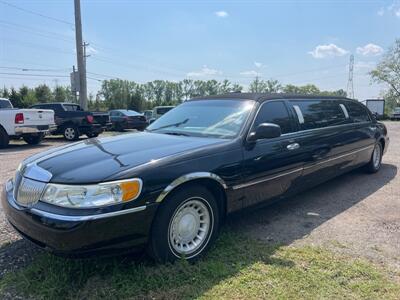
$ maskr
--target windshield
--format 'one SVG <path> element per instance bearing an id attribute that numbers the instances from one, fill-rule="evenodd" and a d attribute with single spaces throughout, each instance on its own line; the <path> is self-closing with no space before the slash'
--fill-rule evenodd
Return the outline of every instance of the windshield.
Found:
<path id="1" fill-rule="evenodd" d="M 147 129 L 149 131 L 172 134 L 195 136 L 207 136 L 221 138 L 234 138 L 239 134 L 251 110 L 254 105 L 254 101 L 232 100 L 198 100 L 186 102 L 180 105 L 167 113 L 150 125 Z"/>
<path id="2" fill-rule="evenodd" d="M 140 116 L 141 114 L 135 111 L 131 110 L 126 110 L 128 111 L 123 111 L 123 114 L 126 116 Z"/>
<path id="3" fill-rule="evenodd" d="M 156 114 L 161 115 L 165 114 L 166 113 L 172 109 L 173 108 L 175 107 L 159 107 L 161 108 L 156 108 Z"/>
<path id="4" fill-rule="evenodd" d="M 5 99 L 0 99 L 0 109 L 5 109 L 12 108 L 11 102 L 9 100 Z"/>

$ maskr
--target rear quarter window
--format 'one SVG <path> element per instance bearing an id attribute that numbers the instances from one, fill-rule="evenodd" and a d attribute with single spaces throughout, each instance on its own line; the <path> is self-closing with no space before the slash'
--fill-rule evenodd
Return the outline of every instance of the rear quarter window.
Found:
<path id="1" fill-rule="evenodd" d="M 344 103 L 348 111 L 351 121 L 355 123 L 366 122 L 367 122 L 371 121 L 366 107 L 362 104 L 348 101 Z"/>

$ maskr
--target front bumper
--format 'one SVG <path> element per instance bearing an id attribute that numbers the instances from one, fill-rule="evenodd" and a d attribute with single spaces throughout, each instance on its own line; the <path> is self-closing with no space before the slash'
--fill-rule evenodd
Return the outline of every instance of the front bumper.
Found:
<path id="1" fill-rule="evenodd" d="M 16 127 L 15 130 L 16 135 L 29 134 L 33 134 L 50 132 L 55 131 L 57 127 L 55 124 L 50 124 L 52 125 L 24 125 Z"/>
<path id="2" fill-rule="evenodd" d="M 1 195 L 1 200 L 3 208 L 8 220 L 15 229 L 23 236 L 42 248 L 60 255 L 82 255 L 94 253 L 115 253 L 130 251 L 142 245 L 146 244 L 150 230 L 151 224 L 158 204 L 153 204 L 145 206 L 106 213 L 90 215 L 77 215 L 52 213 L 47 210 L 42 210 L 35 206 L 31 208 L 26 208 L 21 206 L 15 201 L 12 189 L 4 188 Z"/>

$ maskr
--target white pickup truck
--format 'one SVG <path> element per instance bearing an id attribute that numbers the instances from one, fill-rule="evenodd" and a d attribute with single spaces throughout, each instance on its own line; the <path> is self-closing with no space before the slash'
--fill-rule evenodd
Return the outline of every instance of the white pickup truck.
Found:
<path id="1" fill-rule="evenodd" d="M 10 139 L 13 139 L 22 137 L 26 143 L 34 145 L 39 144 L 47 132 L 55 130 L 56 127 L 54 119 L 54 111 L 50 110 L 34 109 L 14 109 L 9 99 L 0 98 L 0 148 L 5 148 L 8 144 Z"/>

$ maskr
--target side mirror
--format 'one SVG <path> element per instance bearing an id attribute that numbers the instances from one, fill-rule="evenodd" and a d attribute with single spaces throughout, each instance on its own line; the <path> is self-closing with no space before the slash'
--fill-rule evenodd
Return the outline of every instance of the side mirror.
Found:
<path id="1" fill-rule="evenodd" d="M 248 138 L 248 141 L 255 141 L 260 139 L 264 139 L 275 138 L 281 136 L 281 129 L 279 125 L 270 123 L 263 123 L 259 125 L 258 126 L 254 132 L 251 132 Z"/>

